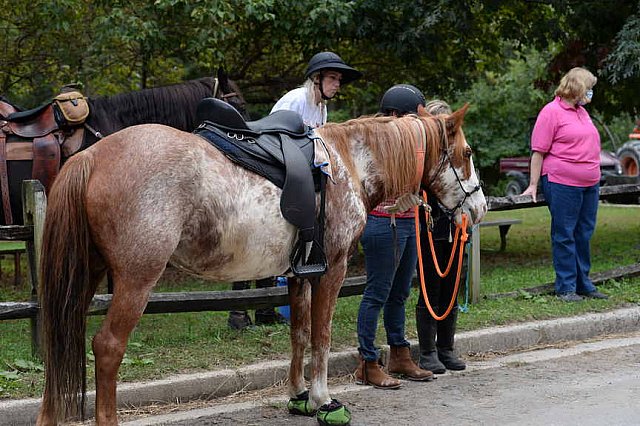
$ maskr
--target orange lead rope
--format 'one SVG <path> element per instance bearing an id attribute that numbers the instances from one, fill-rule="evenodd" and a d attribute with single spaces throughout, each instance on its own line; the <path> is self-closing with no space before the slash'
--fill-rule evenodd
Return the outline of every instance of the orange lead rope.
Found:
<path id="1" fill-rule="evenodd" d="M 414 206 L 415 218 L 416 244 L 418 257 L 419 275 L 422 294 L 426 305 L 430 313 L 435 320 L 443 320 L 449 315 L 455 303 L 458 292 L 462 266 L 464 248 L 465 244 L 468 239 L 467 227 L 468 219 L 466 215 L 462 213 L 461 220 L 461 224 L 457 225 L 451 254 L 447 268 L 444 273 L 441 272 L 435 252 L 431 230 L 427 229 L 430 246 L 433 261 L 438 275 L 443 278 L 447 276 L 450 271 L 458 242 L 458 237 L 460 236 L 458 267 L 456 279 L 452 298 L 447 309 L 442 316 L 438 316 L 433 309 L 429 301 L 426 289 L 426 285 L 424 275 L 420 235 L 419 208 Z M 426 192 L 422 191 L 423 198 L 426 204 Z M 428 214 L 425 208 L 425 215 L 428 224 Z"/>

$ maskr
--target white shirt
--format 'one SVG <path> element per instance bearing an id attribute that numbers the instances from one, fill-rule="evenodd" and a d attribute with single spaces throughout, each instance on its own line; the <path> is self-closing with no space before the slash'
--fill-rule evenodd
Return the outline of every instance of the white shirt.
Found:
<path id="1" fill-rule="evenodd" d="M 325 103 L 314 104 L 310 101 L 305 87 L 299 87 L 288 92 L 283 97 L 279 99 L 272 109 L 271 113 L 278 110 L 291 110 L 299 113 L 302 117 L 305 124 L 313 128 L 319 127 L 325 124 L 327 120 L 327 109 Z"/>

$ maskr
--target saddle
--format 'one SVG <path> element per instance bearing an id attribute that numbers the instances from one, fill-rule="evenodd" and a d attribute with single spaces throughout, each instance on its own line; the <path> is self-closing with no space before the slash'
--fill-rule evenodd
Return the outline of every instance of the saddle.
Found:
<path id="1" fill-rule="evenodd" d="M 291 269 L 295 275 L 303 277 L 319 276 L 325 273 L 327 268 L 323 245 L 324 239 L 324 207 L 326 176 L 314 164 L 314 141 L 316 137 L 311 129 L 303 123 L 301 116 L 293 111 L 283 110 L 277 111 L 264 118 L 254 121 L 245 121 L 236 109 L 219 99 L 207 98 L 200 102 L 197 109 L 197 117 L 201 124 L 194 132 L 223 152 L 232 161 L 266 178 L 282 189 L 280 208 L 284 218 L 298 228 L 298 240 L 291 254 Z M 320 214 L 316 220 L 316 192 L 320 192 L 321 197 Z"/>
<path id="2" fill-rule="evenodd" d="M 18 107 L 9 103 L 7 99 L 2 96 L 0 96 L 0 119 L 4 119 L 10 115 L 11 114 L 22 110 Z"/>
<path id="3" fill-rule="evenodd" d="M 47 190 L 57 175 L 63 158 L 67 158 L 80 150 L 84 135 L 83 124 L 89 113 L 88 103 L 83 95 L 76 90 L 64 90 L 49 102 L 30 110 L 19 111 L 14 108 L 1 108 L 9 114 L 0 117 L 0 188 L 5 224 L 13 224 L 13 218 L 7 161 L 32 161 L 31 177 L 40 181 Z"/>

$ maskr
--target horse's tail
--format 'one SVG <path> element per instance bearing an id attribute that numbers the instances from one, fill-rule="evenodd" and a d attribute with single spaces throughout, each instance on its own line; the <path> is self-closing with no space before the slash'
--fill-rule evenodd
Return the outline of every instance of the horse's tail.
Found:
<path id="1" fill-rule="evenodd" d="M 92 154 L 85 151 L 71 158 L 57 177 L 50 191 L 44 228 L 41 261 L 39 295 L 42 345 L 45 367 L 45 389 L 41 413 L 59 421 L 80 415 L 84 419 L 86 384 L 86 373 L 85 336 L 87 311 L 98 284 L 90 281 L 90 254 L 94 247 L 90 236 L 87 215 L 85 208 L 87 186 L 94 162 Z"/>

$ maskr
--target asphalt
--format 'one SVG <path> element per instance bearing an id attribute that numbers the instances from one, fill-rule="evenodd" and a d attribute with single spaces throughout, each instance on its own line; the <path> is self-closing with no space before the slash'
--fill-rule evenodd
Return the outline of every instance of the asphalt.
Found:
<path id="1" fill-rule="evenodd" d="M 456 334 L 456 350 L 462 354 L 505 353 L 545 345 L 585 340 L 617 334 L 622 334 L 640 331 L 640 306 L 589 315 L 495 327 Z M 186 401 L 196 399 L 228 396 L 236 392 L 263 389 L 280 383 L 287 378 L 288 361 L 275 361 L 251 365 L 240 368 L 176 376 L 162 380 L 150 382 L 119 384 L 118 389 L 118 404 L 122 407 L 142 406 L 164 402 Z M 41 399 L 0 401 L 0 424 L 14 426 L 34 424 Z M 352 373 L 357 366 L 357 349 L 332 353 L 329 362 L 329 376 L 339 376 Z M 87 416 L 93 416 L 95 393 L 90 391 L 87 402 Z M 412 341 L 412 353 L 417 358 L 418 347 L 417 342 Z"/>

